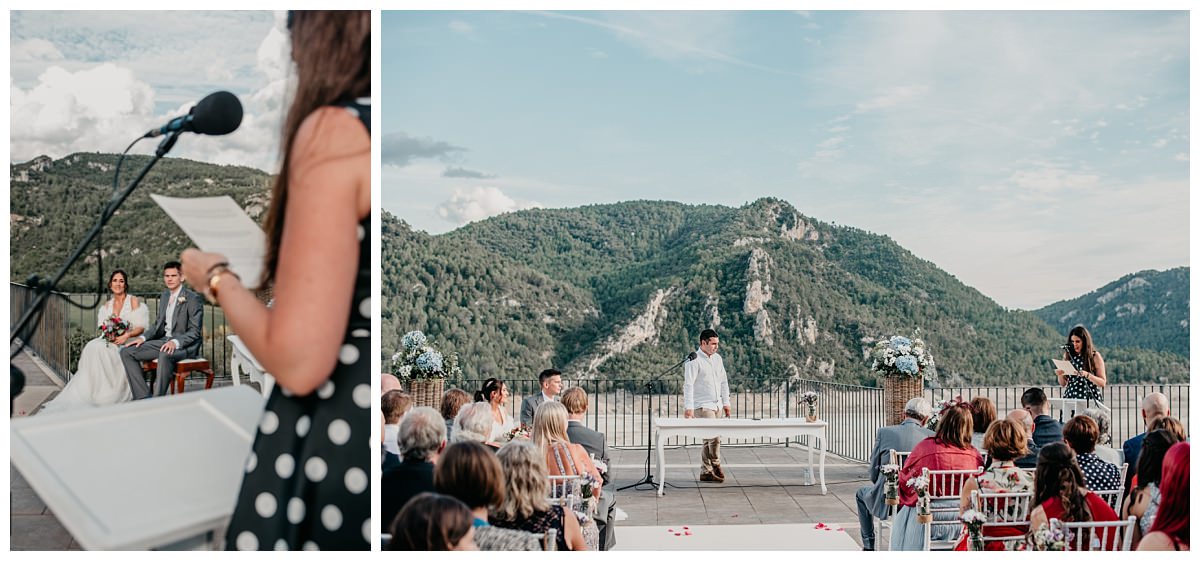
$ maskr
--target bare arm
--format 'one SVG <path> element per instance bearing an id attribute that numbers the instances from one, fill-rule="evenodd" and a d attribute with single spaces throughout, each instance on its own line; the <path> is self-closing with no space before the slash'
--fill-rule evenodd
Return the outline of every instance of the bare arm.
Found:
<path id="1" fill-rule="evenodd" d="M 978 482 L 975 476 L 970 476 L 963 486 L 960 498 L 960 514 L 971 508 L 971 495 L 972 491 L 979 490 Z"/>
<path id="2" fill-rule="evenodd" d="M 585 551 L 588 549 L 578 520 L 573 513 L 568 510 L 564 509 L 563 523 L 564 538 L 570 550 L 575 551 Z"/>
<path id="3" fill-rule="evenodd" d="M 299 395 L 307 395 L 324 383 L 335 366 L 349 316 L 358 262 L 357 222 L 370 213 L 370 140 L 358 120 L 338 108 L 323 108 L 310 115 L 302 124 L 293 145 L 288 198 L 274 286 L 274 306 L 268 309 L 232 275 L 224 274 L 220 282 L 219 301 L 232 328 L 279 385 Z M 183 253 L 184 274 L 193 286 L 208 287 L 207 272 L 222 256 L 189 249 Z"/>
<path id="4" fill-rule="evenodd" d="M 1090 376 L 1088 378 L 1092 383 L 1101 388 L 1105 387 L 1107 383 L 1105 365 L 1102 356 L 1097 351 L 1094 355 L 1094 361 L 1093 361 L 1095 372 Z"/>

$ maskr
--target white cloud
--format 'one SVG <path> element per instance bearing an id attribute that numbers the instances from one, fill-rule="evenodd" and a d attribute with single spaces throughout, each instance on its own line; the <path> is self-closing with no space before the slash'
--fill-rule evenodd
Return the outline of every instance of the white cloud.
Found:
<path id="1" fill-rule="evenodd" d="M 1189 154 L 1185 153 L 1178 153 L 1174 156 L 1174 160 L 1182 162 L 1189 162 L 1190 158 Z"/>
<path id="2" fill-rule="evenodd" d="M 485 186 L 455 188 L 450 199 L 439 205 L 437 209 L 438 215 L 447 220 L 458 225 L 483 219 L 503 213 L 530 208 L 540 207 L 541 205 L 533 201 L 519 202 L 509 197 L 499 187 Z"/>
<path id="3" fill-rule="evenodd" d="M 1152 143 L 1152 147 L 1157 149 L 1158 148 L 1162 148 L 1166 146 L 1168 142 L 1168 140 L 1164 138 L 1159 138 Z"/>
<path id="4" fill-rule="evenodd" d="M 47 40 L 39 38 L 34 38 L 26 40 L 13 42 L 10 60 L 14 63 L 38 61 L 61 61 L 64 57 L 60 50 L 53 43 Z"/>
<path id="5" fill-rule="evenodd" d="M 905 104 L 922 97 L 929 93 L 930 87 L 926 85 L 906 85 L 886 88 L 883 92 L 870 99 L 857 103 L 855 113 L 864 113 L 877 110 L 890 108 Z"/>
<path id="6" fill-rule="evenodd" d="M 476 28 L 470 24 L 460 20 L 453 20 L 448 25 L 451 30 L 457 33 L 467 35 L 472 34 Z"/>

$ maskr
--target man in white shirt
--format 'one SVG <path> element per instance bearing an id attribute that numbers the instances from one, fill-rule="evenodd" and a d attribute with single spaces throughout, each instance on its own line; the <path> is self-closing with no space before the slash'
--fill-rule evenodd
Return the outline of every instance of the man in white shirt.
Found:
<path id="1" fill-rule="evenodd" d="M 731 415 L 728 381 L 722 358 L 717 352 L 720 340 L 713 329 L 704 329 L 700 335 L 700 345 L 695 358 L 685 363 L 683 395 L 684 399 L 684 418 L 718 418 L 718 410 L 722 410 L 725 418 Z M 720 437 L 703 440 L 702 459 L 700 481 L 723 482 L 726 476 L 720 466 Z"/>
<path id="2" fill-rule="evenodd" d="M 384 418 L 383 447 L 386 452 L 400 456 L 402 452 L 399 447 L 398 440 L 400 425 L 403 417 L 412 407 L 412 399 L 410 395 L 402 390 L 389 390 L 381 396 L 381 408 Z"/>

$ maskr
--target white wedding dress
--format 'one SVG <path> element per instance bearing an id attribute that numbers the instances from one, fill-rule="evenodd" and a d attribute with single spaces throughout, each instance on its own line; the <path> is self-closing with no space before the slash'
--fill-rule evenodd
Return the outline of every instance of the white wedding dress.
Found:
<path id="1" fill-rule="evenodd" d="M 127 376 L 119 353 L 121 347 L 108 342 L 102 336 L 91 340 L 84 347 L 79 360 L 77 371 L 57 397 L 43 406 L 41 413 L 51 413 L 119 403 L 131 400 L 132 396 Z M 139 300 L 137 309 L 131 309 L 132 298 L 127 296 L 118 316 L 130 323 L 130 330 L 140 327 L 148 328 L 148 310 L 144 301 Z M 98 310 L 97 328 L 113 313 L 111 299 Z"/>

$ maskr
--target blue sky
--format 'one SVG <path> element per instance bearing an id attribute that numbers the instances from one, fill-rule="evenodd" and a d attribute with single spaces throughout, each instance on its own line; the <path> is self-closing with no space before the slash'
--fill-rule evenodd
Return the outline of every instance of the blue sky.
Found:
<path id="1" fill-rule="evenodd" d="M 282 110 L 290 69 L 290 60 L 283 14 L 266 11 L 183 12 L 115 11 L 14 11 L 10 13 L 10 160 L 21 163 L 42 154 L 57 158 L 79 151 L 121 152 L 135 137 L 180 115 L 209 93 L 223 89 L 238 95 L 244 107 L 243 123 L 236 132 L 220 137 L 191 136 L 180 140 L 171 155 L 223 164 L 246 165 L 275 172 Z M 132 153 L 151 153 L 157 144 L 143 141 Z"/>
<path id="2" fill-rule="evenodd" d="M 808 216 L 888 235 L 1007 307 L 1034 308 L 1085 293 L 1130 272 L 1189 264 L 1189 26 L 1186 12 L 1090 12 L 384 12 L 382 46 L 383 207 L 420 229 L 437 234 L 497 213 L 535 206 L 564 207 L 638 199 L 658 199 L 737 206 L 766 195 L 786 199 Z"/>

